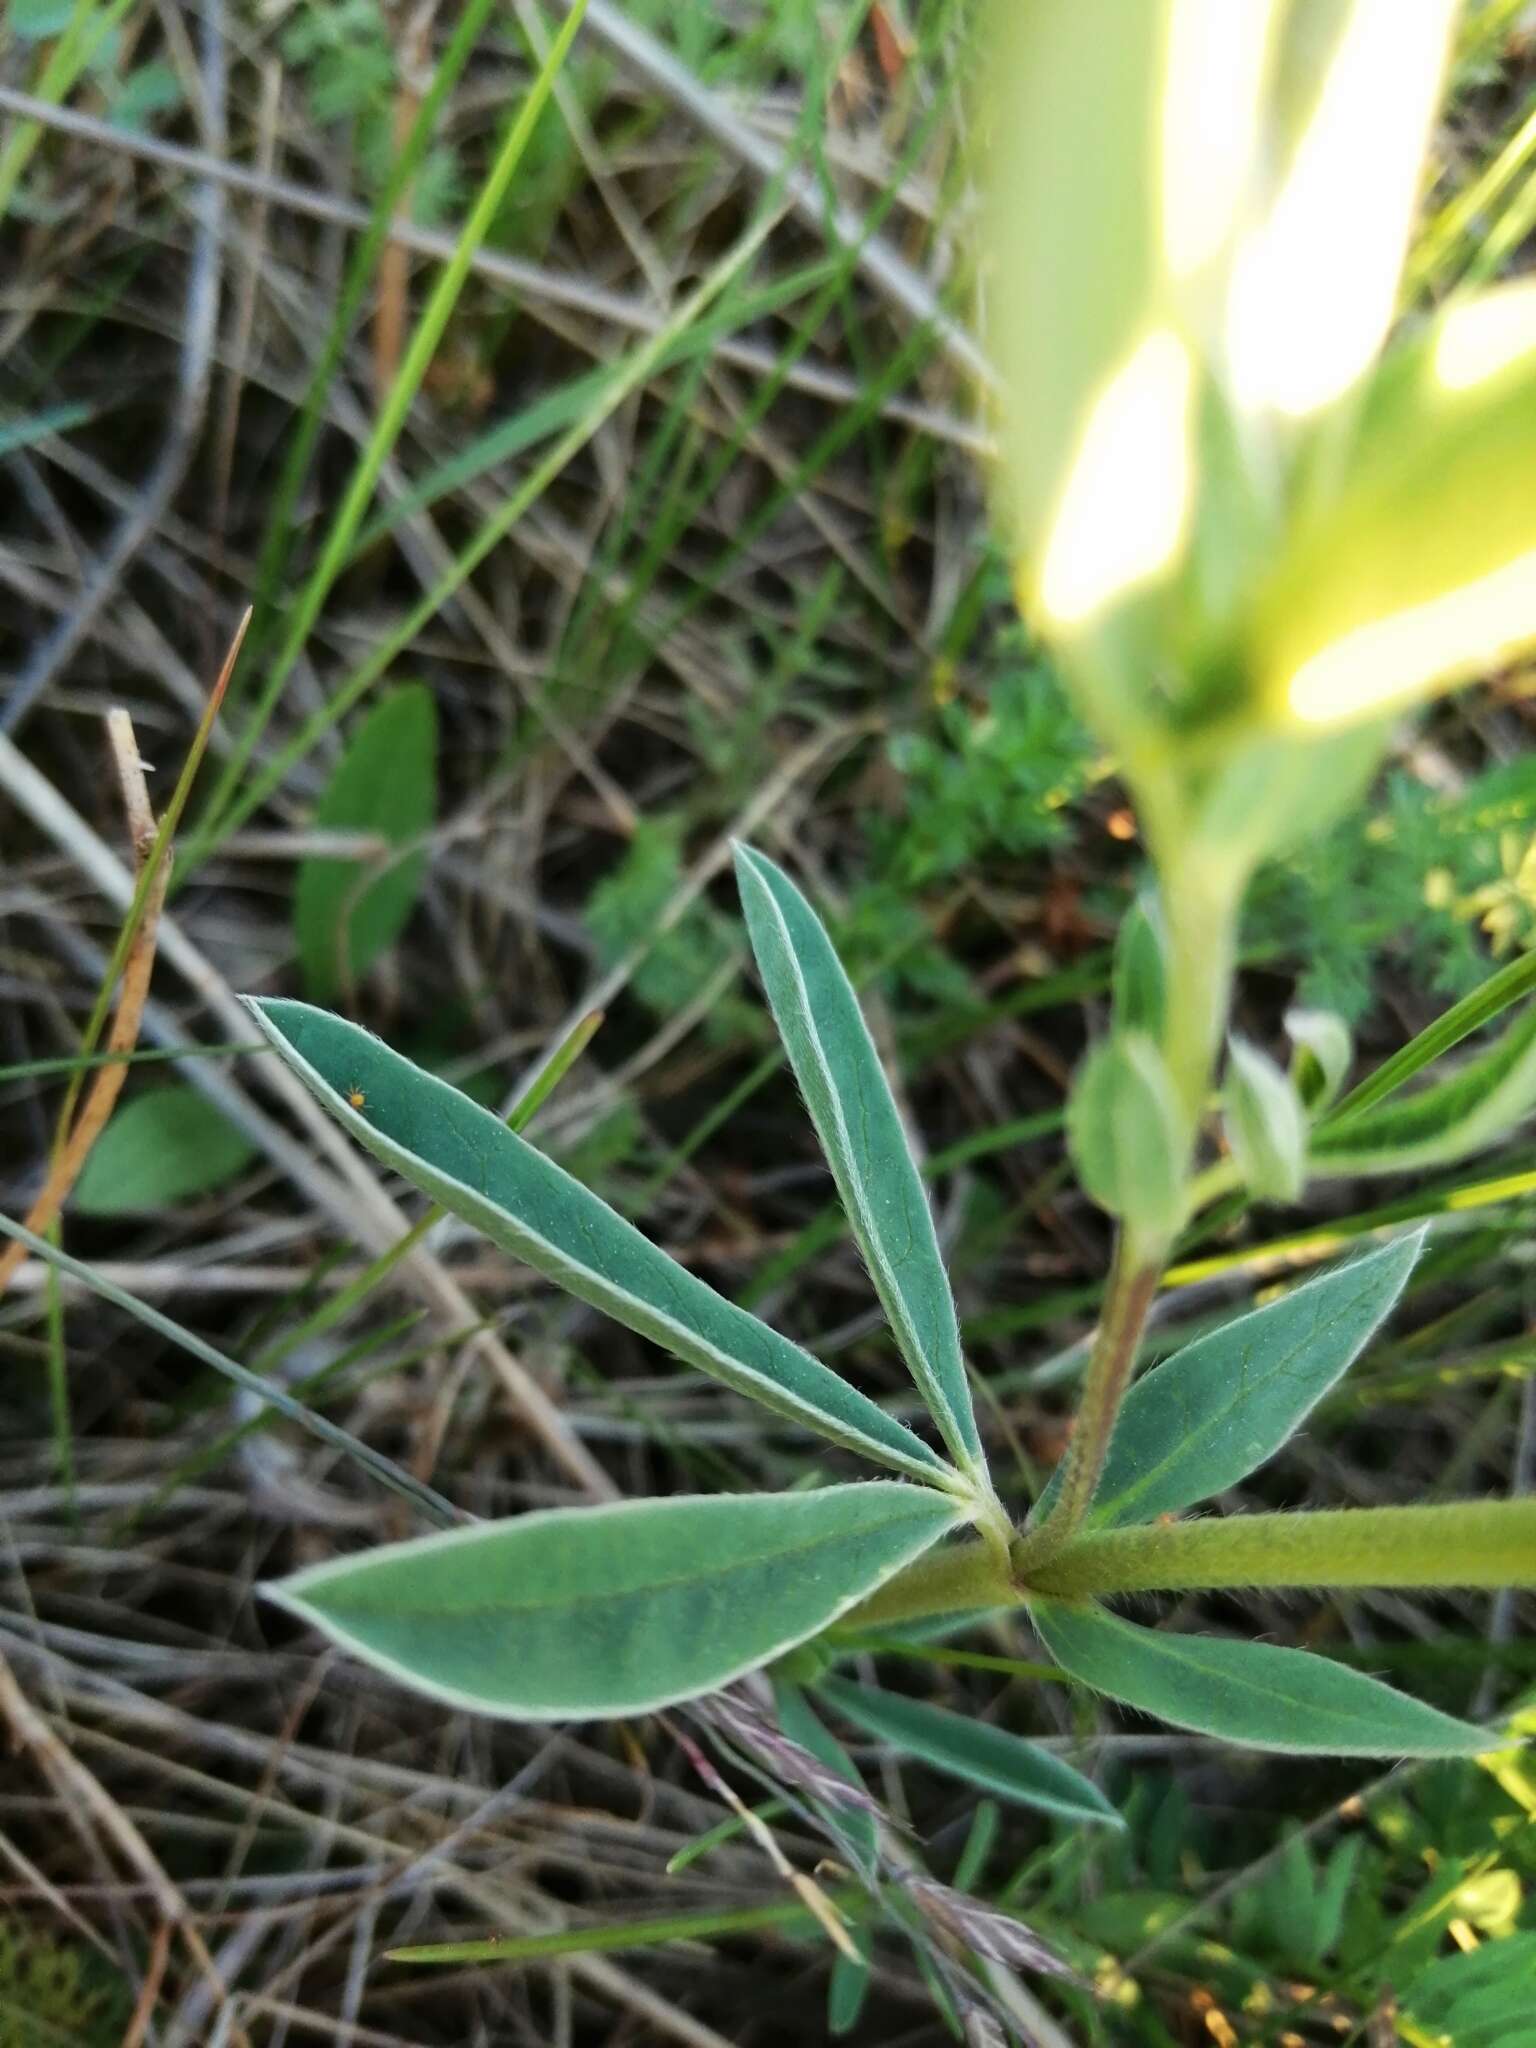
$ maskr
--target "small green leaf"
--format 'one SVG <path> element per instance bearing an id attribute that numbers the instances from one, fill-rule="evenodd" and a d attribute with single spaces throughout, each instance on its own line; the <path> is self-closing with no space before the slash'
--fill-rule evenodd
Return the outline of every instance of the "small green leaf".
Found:
<path id="1" fill-rule="evenodd" d="M 1116 938 L 1112 976 L 1112 1005 L 1116 1028 L 1144 1032 L 1156 1041 L 1163 1031 L 1167 976 L 1167 935 L 1157 895 L 1151 889 L 1142 890 L 1123 919 Z"/>
<path id="2" fill-rule="evenodd" d="M 855 1726 L 936 1769 L 1013 1802 L 1081 1822 L 1124 1824 L 1121 1816 L 1094 1784 L 1048 1751 L 1005 1730 L 902 1695 L 829 1677 L 819 1680 L 817 1691 Z"/>
<path id="3" fill-rule="evenodd" d="M 448 1704 L 512 1719 L 547 1720 L 640 1713 L 716 1689 L 819 1631 L 954 1526 L 959 1511 L 933 1492 L 890 1481 L 788 1494 L 693 1496 L 544 1511 L 377 1548 L 356 1557 L 312 1567 L 264 1589 L 267 1595 L 400 1682 Z"/>
<path id="4" fill-rule="evenodd" d="M 179 77 L 171 66 L 161 61 L 154 61 L 134 68 L 109 98 L 108 116 L 113 126 L 130 130 L 146 129 L 154 116 L 181 106 L 184 97 Z"/>
<path id="5" fill-rule="evenodd" d="M 82 11 L 75 0 L 10 0 L 5 13 L 7 25 L 18 40 L 29 41 L 40 40 L 62 34 L 75 14 Z"/>
<path id="6" fill-rule="evenodd" d="M 314 824 L 325 831 L 372 833 L 393 847 L 409 844 L 431 828 L 436 812 L 436 710 L 429 690 L 413 683 L 388 694 L 368 715 L 353 736 L 316 808 Z M 403 857 L 387 856 L 377 879 L 370 879 L 374 863 L 315 855 L 299 866 L 294 901 L 295 929 L 307 990 L 317 1001 L 329 1001 L 360 977 L 400 934 L 414 906 L 425 870 L 425 856 L 419 852 Z"/>
<path id="7" fill-rule="evenodd" d="M 1258 1198 L 1292 1202 L 1300 1191 L 1306 1174 L 1307 1120 L 1300 1096 L 1288 1076 L 1264 1053 L 1240 1037 L 1231 1038 L 1225 1086 L 1225 1133 L 1246 1186 Z"/>
<path id="8" fill-rule="evenodd" d="M 1134 1230 L 1157 1236 L 1175 1227 L 1180 1209 L 1185 1148 L 1176 1094 L 1158 1045 L 1142 1031 L 1119 1031 L 1090 1049 L 1075 1078 L 1068 1114 L 1068 1143 L 1084 1189 L 1106 1212 L 1123 1219 Z"/>
<path id="9" fill-rule="evenodd" d="M 1536 1002 L 1531 1002 L 1492 1046 L 1448 1077 L 1372 1109 L 1326 1122 L 1311 1134 L 1310 1172 L 1330 1177 L 1409 1172 L 1449 1163 L 1485 1149 L 1510 1132 L 1536 1108 Z"/>
<path id="10" fill-rule="evenodd" d="M 258 1025 L 289 1066 L 357 1140 L 439 1203 L 557 1284 L 765 1406 L 862 1454 L 934 1485 L 960 1487 L 958 1476 L 921 1440 L 814 1358 L 684 1269 L 565 1171 L 452 1086 L 422 1071 L 360 1027 L 295 1001 L 245 999 Z"/>
<path id="11" fill-rule="evenodd" d="M 1278 1451 L 1364 1348 L 1396 1304 L 1422 1247 L 1424 1235 L 1420 1230 L 1325 1273 L 1190 1344 L 1133 1385 L 1118 1419 L 1097 1496 L 1086 1520 L 1089 1529 L 1152 1520 L 1234 1486 Z"/>
<path id="12" fill-rule="evenodd" d="M 840 1952 L 834 1958 L 829 1979 L 827 2005 L 828 2032 L 834 2038 L 841 2038 L 852 2031 L 861 2014 L 871 1982 L 869 1963 L 872 1944 L 867 1928 L 854 1928 L 851 1937 L 860 1954 L 858 1962 Z"/>
<path id="13" fill-rule="evenodd" d="M 738 845 L 736 861 L 743 906 L 758 967 L 789 1058 L 811 1113 L 854 1235 L 908 1366 L 955 1459 L 974 1473 L 985 1469 L 959 1338 L 958 1322 L 926 1195 L 883 1070 L 851 985 L 816 914 L 783 872 L 759 853 Z"/>
<path id="14" fill-rule="evenodd" d="M 1097 1606 L 1032 1601 L 1032 1617 L 1043 1642 L 1067 1672 L 1095 1690 L 1176 1725 L 1247 1746 L 1293 1753 L 1383 1756 L 1476 1754 L 1496 1745 L 1498 1737 L 1401 1694 L 1374 1679 L 1310 1653 L 1239 1640 L 1166 1633 L 1128 1623 Z"/>
<path id="15" fill-rule="evenodd" d="M 1331 1106 L 1347 1078 L 1353 1059 L 1353 1042 L 1348 1023 L 1334 1011 L 1296 1007 L 1285 1013 L 1285 1029 L 1296 1050 L 1292 1079 L 1309 1115 L 1319 1116 Z"/>
<path id="16" fill-rule="evenodd" d="M 234 1179 L 256 1155 L 256 1147 L 194 1088 L 175 1084 L 136 1095 L 120 1107 L 92 1149 L 73 1193 L 72 1205 L 80 1214 L 106 1216 L 160 1208 L 211 1191 Z"/>

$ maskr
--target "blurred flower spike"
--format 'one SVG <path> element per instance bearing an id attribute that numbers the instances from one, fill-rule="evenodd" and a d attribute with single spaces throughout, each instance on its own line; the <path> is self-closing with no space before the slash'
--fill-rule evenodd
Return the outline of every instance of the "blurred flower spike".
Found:
<path id="1" fill-rule="evenodd" d="M 983 87 L 987 156 L 983 296 L 991 349 L 1002 373 L 1000 489 L 1018 547 L 1020 606 L 1056 650 L 1088 716 L 1115 747 L 1156 824 L 1247 830 L 1251 859 L 1345 804 L 1376 756 L 1383 721 L 1417 698 L 1487 671 L 1536 640 L 1536 286 L 1518 283 L 1458 302 L 1390 339 L 1433 124 L 1457 27 L 1458 0 L 995 0 Z"/>

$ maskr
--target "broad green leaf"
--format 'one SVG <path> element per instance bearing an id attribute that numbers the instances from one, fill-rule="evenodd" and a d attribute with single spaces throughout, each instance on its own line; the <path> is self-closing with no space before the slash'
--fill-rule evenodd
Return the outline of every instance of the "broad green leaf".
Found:
<path id="1" fill-rule="evenodd" d="M 118 1109 L 92 1149 L 73 1193 L 72 1207 L 81 1214 L 105 1216 L 155 1209 L 212 1191 L 235 1178 L 257 1154 L 248 1138 L 202 1095 L 189 1086 L 173 1085 L 135 1095 Z"/>
<path id="2" fill-rule="evenodd" d="M 1536 1932 L 1525 1931 L 1485 1942 L 1471 1951 L 1440 1957 L 1419 1972 L 1404 1987 L 1403 2003 L 1407 2014 L 1437 2042 L 1452 2042 L 1459 2048 L 1529 2048 L 1533 2037 L 1531 2015 L 1536 2009 Z"/>
<path id="3" fill-rule="evenodd" d="M 1492 1046 L 1444 1079 L 1359 1114 L 1330 1120 L 1311 1135 L 1309 1171 L 1330 1177 L 1409 1172 L 1446 1164 L 1483 1150 L 1512 1131 L 1536 1106 L 1536 1004 L 1533 1000 Z"/>
<path id="4" fill-rule="evenodd" d="M 790 1061 L 807 1102 L 851 1226 L 903 1355 L 953 1456 L 974 1473 L 985 1469 L 959 1338 L 958 1322 L 925 1191 L 858 1001 L 819 918 L 793 884 L 771 861 L 745 846 L 736 847 L 736 867 L 753 952 Z"/>
<path id="5" fill-rule="evenodd" d="M 436 711 L 430 691 L 412 683 L 392 692 L 372 709 L 354 734 L 317 805 L 314 822 L 322 830 L 374 834 L 393 846 L 411 843 L 432 827 L 436 809 Z M 294 907 L 295 929 L 307 991 L 318 1001 L 329 1001 L 363 974 L 400 934 L 415 904 L 425 869 L 425 856 L 420 851 L 404 856 L 386 855 L 381 863 L 322 856 L 307 858 L 298 870 Z"/>
<path id="6" fill-rule="evenodd" d="M 1122 1407 L 1087 1528 L 1114 1527 L 1172 1513 L 1233 1486 L 1276 1453 L 1364 1348 L 1396 1304 L 1423 1245 L 1420 1230 L 1325 1273 L 1192 1343 L 1136 1382 Z M 1045 1510 L 1056 1480 L 1036 1514 Z"/>
<path id="7" fill-rule="evenodd" d="M 245 999 L 258 1025 L 289 1066 L 358 1141 L 439 1203 L 559 1285 L 685 1360 L 802 1426 L 928 1483 L 960 1489 L 962 1482 L 927 1445 L 810 1355 L 688 1272 L 564 1170 L 455 1088 L 418 1068 L 360 1027 L 295 1001 Z"/>
<path id="8" fill-rule="evenodd" d="M 845 1749 L 817 1715 L 801 1685 L 776 1674 L 773 1685 L 775 1708 L 782 1733 L 811 1754 L 820 1763 L 863 1791 L 863 1778 Z M 874 1813 L 858 1808 L 834 1808 L 824 1805 L 820 1809 L 834 1830 L 847 1841 L 865 1877 L 873 1877 L 878 1869 L 878 1830 Z"/>
<path id="9" fill-rule="evenodd" d="M 1010 1801 L 1078 1821 L 1123 1825 L 1123 1819 L 1099 1789 L 1077 1771 L 1037 1745 L 1003 1730 L 915 1699 L 827 1676 L 818 1682 L 817 1691 L 853 1725 L 938 1770 Z"/>
<path id="10" fill-rule="evenodd" d="M 1497 1736 L 1396 1692 L 1373 1678 L 1309 1653 L 1241 1640 L 1166 1633 L 1126 1622 L 1098 1607 L 1040 1600 L 1031 1603 L 1032 1618 L 1043 1642 L 1067 1672 L 1097 1691 L 1172 1723 L 1242 1745 L 1293 1753 L 1386 1756 L 1476 1754 L 1496 1745 Z"/>
<path id="11" fill-rule="evenodd" d="M 458 1707 L 526 1721 L 640 1713 L 717 1689 L 819 1631 L 956 1525 L 960 1512 L 931 1490 L 879 1481 L 790 1494 L 693 1496 L 544 1511 L 391 1545 L 301 1571 L 263 1591 L 402 1684 Z"/>

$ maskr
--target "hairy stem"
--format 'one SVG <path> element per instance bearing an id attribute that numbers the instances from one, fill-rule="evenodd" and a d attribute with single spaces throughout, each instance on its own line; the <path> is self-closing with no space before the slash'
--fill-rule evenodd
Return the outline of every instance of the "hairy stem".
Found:
<path id="1" fill-rule="evenodd" d="M 1161 1271 L 1163 1247 L 1150 1254 L 1123 1232 L 1118 1241 L 1100 1325 L 1094 1340 L 1059 1493 L 1042 1522 L 1022 1538 L 1015 1550 L 1015 1568 L 1025 1568 L 1058 1552 L 1073 1537 L 1090 1505 L 1102 1472 L 1118 1412 L 1133 1371 L 1137 1349 Z"/>
<path id="2" fill-rule="evenodd" d="M 1027 1577 L 1027 1589 L 1060 1597 L 1237 1586 L 1296 1587 L 1496 1587 L 1536 1585 L 1536 1497 L 1507 1501 L 1257 1515 L 1132 1527 L 1086 1534 L 1041 1562 L 1031 1564 L 1015 1549 L 1015 1571 Z"/>
<path id="3" fill-rule="evenodd" d="M 948 1544 L 924 1555 L 839 1619 L 835 1632 L 868 1630 L 923 1616 L 1018 1605 L 1021 1596 L 1004 1555 L 1000 1556 L 996 1546 L 984 1537 Z"/>

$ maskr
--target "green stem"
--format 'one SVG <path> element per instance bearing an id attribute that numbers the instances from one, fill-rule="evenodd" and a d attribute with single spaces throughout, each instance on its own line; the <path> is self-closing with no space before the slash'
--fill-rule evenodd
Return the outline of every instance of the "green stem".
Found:
<path id="1" fill-rule="evenodd" d="M 1169 866 L 1162 893 L 1168 940 L 1168 968 L 1163 1050 L 1193 1138 L 1205 1107 L 1205 1100 L 1227 1019 L 1234 961 L 1236 909 L 1242 878 L 1221 873 L 1222 863 L 1197 844 L 1190 855 Z"/>
<path id="2" fill-rule="evenodd" d="M 1023 1569 L 1059 1551 L 1075 1534 L 1091 1503 L 1103 1469 L 1119 1408 L 1129 1383 L 1148 1310 L 1156 1292 L 1164 1254 L 1161 1245 L 1152 1256 L 1123 1232 L 1118 1240 L 1100 1325 L 1094 1340 L 1059 1493 L 1042 1522 L 1022 1538 L 1015 1550 L 1015 1569 Z"/>
<path id="3" fill-rule="evenodd" d="M 1017 1605 L 1021 1596 L 1006 1563 L 989 1540 L 981 1538 L 946 1545 L 926 1554 L 840 1618 L 836 1626 L 837 1633 L 882 1628 L 901 1621 L 926 1616 Z"/>
<path id="4" fill-rule="evenodd" d="M 1502 1587 L 1536 1585 L 1536 1498 L 1506 1501 L 1256 1515 L 1141 1526 L 1091 1533 L 1027 1570 L 1028 1589 L 1060 1597 L 1225 1587 Z M 1016 1574 L 1024 1562 L 1015 1551 Z"/>
<path id="5" fill-rule="evenodd" d="M 1254 1587 L 1536 1587 L 1536 1498 L 1436 1505 L 1269 1514 L 1144 1525 L 1081 1535 L 1046 1558 L 1031 1554 L 1027 1534 L 1014 1545 L 1011 1573 L 1000 1571 L 992 1545 L 975 1538 L 929 1553 L 839 1620 L 836 1632 L 876 1630 L 941 1614 L 1019 1605 L 1035 1594 L 1077 1599 L 1137 1592 Z"/>

